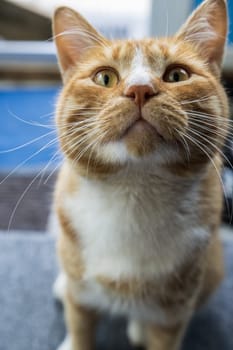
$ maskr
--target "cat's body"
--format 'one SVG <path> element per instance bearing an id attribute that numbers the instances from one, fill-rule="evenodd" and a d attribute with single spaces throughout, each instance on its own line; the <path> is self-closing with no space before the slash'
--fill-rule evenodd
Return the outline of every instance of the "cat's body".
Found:
<path id="1" fill-rule="evenodd" d="M 58 105 L 57 121 L 61 145 L 66 156 L 56 186 L 55 205 L 60 228 L 58 249 L 63 271 L 62 286 L 65 290 L 63 297 L 66 310 L 69 336 L 62 346 L 61 350 L 90 350 L 93 346 L 94 320 L 99 310 L 125 316 L 132 321 L 128 334 L 134 344 L 142 343 L 150 350 L 176 350 L 180 345 L 183 333 L 196 307 L 204 301 L 220 282 L 223 272 L 221 249 L 218 234 L 221 211 L 221 185 L 219 179 L 219 172 L 221 168 L 221 146 L 226 135 L 228 110 L 226 96 L 219 82 L 219 66 L 223 51 L 226 33 L 226 10 L 224 1 L 208 0 L 189 21 L 190 34 L 185 26 L 176 38 L 169 39 L 114 42 L 110 43 L 97 34 L 80 16 L 67 9 L 59 9 L 55 19 L 55 30 L 65 86 Z M 206 17 L 206 24 L 202 17 L 199 24 L 205 35 L 205 59 L 198 51 L 198 45 L 191 45 L 188 40 L 202 40 L 197 37 L 198 22 L 201 15 Z M 218 35 L 214 37 L 215 22 L 210 25 L 207 18 L 213 20 L 212 10 L 217 10 L 225 21 L 218 29 Z M 65 29 L 71 30 L 68 34 L 60 34 Z M 189 117 L 190 110 L 196 119 Z M 220 33 L 222 37 L 216 48 Z M 201 114 L 207 118 L 200 121 Z M 193 126 L 191 136 L 188 129 Z"/>

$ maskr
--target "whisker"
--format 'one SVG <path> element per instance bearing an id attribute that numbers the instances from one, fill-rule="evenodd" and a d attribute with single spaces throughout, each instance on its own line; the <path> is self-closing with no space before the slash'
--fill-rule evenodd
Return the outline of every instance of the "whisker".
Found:
<path id="1" fill-rule="evenodd" d="M 105 133 L 101 135 L 99 135 L 99 136 L 96 140 L 96 142 L 92 145 L 91 146 L 91 151 L 89 155 L 87 166 L 87 174 L 88 176 L 89 167 L 92 155 L 96 146 L 98 145 L 100 141 L 104 139 L 105 135 Z"/>
<path id="2" fill-rule="evenodd" d="M 189 128 L 188 131 L 199 137 L 206 142 L 211 146 L 215 148 L 217 152 L 219 152 L 221 155 L 227 162 L 229 164 L 230 168 L 233 168 L 231 162 L 229 160 L 220 148 L 209 140 L 209 139 L 205 137 L 199 133 Z M 216 139 L 211 138 L 214 140 Z"/>
<path id="3" fill-rule="evenodd" d="M 233 122 L 233 121 L 229 119 L 224 116 L 211 114 L 206 113 L 202 112 L 195 111 L 189 110 L 184 111 L 188 114 L 196 116 L 202 118 L 212 120 L 220 120 L 226 123 Z"/>
<path id="4" fill-rule="evenodd" d="M 195 126 L 196 128 L 201 129 L 205 131 L 207 131 L 217 136 L 224 137 L 225 139 L 226 134 L 227 133 L 221 130 L 217 130 L 217 131 L 210 128 L 204 125 L 199 124 L 194 121 L 189 121 L 189 125 L 191 126 Z"/>
<path id="5" fill-rule="evenodd" d="M 94 137 L 98 136 L 98 129 L 95 130 L 95 129 L 90 132 L 86 133 L 83 133 L 82 137 L 79 138 L 75 144 L 72 144 L 73 148 L 73 149 L 81 146 L 93 138 L 96 138 Z M 92 143 L 88 143 L 88 145 L 78 153 L 76 159 L 75 157 L 75 162 L 78 162 L 79 160 L 87 151 Z"/>
<path id="6" fill-rule="evenodd" d="M 61 166 L 61 162 L 56 165 L 58 166 L 55 166 L 55 168 L 53 170 L 45 180 L 44 183 L 44 185 L 47 184 L 47 183 L 49 180 L 59 168 Z"/>
<path id="7" fill-rule="evenodd" d="M 226 129 L 228 128 L 232 128 L 231 124 L 230 126 L 228 122 L 228 121 L 218 118 L 215 119 L 211 118 L 205 118 L 204 116 L 200 116 L 193 114 L 189 113 L 187 114 L 191 117 L 189 118 L 192 119 L 206 125 L 212 126 L 214 125 L 213 122 L 217 120 L 218 121 L 221 123 L 221 127 L 225 127 Z"/>
<path id="8" fill-rule="evenodd" d="M 46 128 L 51 128 L 46 124 L 42 124 L 34 121 L 30 121 L 26 120 L 21 117 L 20 117 L 10 110 L 8 110 L 8 113 L 17 120 L 23 123 L 28 125 L 41 127 Z M 53 115 L 52 113 L 48 115 Z"/>
<path id="9" fill-rule="evenodd" d="M 180 131 L 181 134 L 188 139 L 194 144 L 205 154 L 212 164 L 213 165 L 219 179 L 222 189 L 226 205 L 227 209 L 228 215 L 230 215 L 230 211 L 229 206 L 227 199 L 226 193 L 223 181 L 220 173 L 219 170 L 216 165 L 214 161 L 206 150 L 206 149 L 210 151 L 208 147 L 207 146 L 203 147 L 204 146 L 202 143 L 195 139 L 190 135 L 188 135 Z"/>
<path id="10" fill-rule="evenodd" d="M 21 202 L 33 184 L 41 174 L 41 170 L 33 179 L 26 188 L 21 195 L 16 204 L 11 214 L 9 221 L 7 230 L 9 234 L 10 228 L 12 223 L 16 212 Z"/>
<path id="11" fill-rule="evenodd" d="M 50 141 L 45 145 L 39 149 L 39 150 L 35 152 L 23 161 L 12 170 L 1 180 L 0 185 L 1 185 L 12 175 L 25 164 L 34 157 L 40 153 L 44 150 L 53 145 L 53 144 L 57 142 L 57 138 L 56 138 L 51 141 Z M 55 139 L 55 142 L 54 141 Z"/>
<path id="12" fill-rule="evenodd" d="M 179 135 L 181 137 L 182 141 L 181 141 L 184 147 L 185 153 L 187 157 L 187 161 L 190 161 L 191 153 L 190 154 L 190 149 L 187 142 L 183 136 L 184 135 L 182 135 L 178 132 L 180 131 L 175 128 L 175 130 Z"/>
<path id="13" fill-rule="evenodd" d="M 47 163 L 43 168 L 43 170 L 42 174 L 40 178 L 39 185 L 40 186 L 43 180 L 46 170 L 49 169 L 49 168 L 54 160 L 55 163 L 55 159 L 59 157 L 60 155 L 60 150 L 59 150 L 55 152 Z"/>
<path id="14" fill-rule="evenodd" d="M 23 144 L 10 149 L 5 150 L 1 151 L 0 150 L 0 154 L 4 154 L 13 152 L 28 146 L 46 137 L 47 136 L 48 136 L 55 133 L 56 131 L 57 130 L 52 130 L 54 131 L 51 131 L 45 134 L 33 139 L 34 140 L 31 140 Z"/>
<path id="15" fill-rule="evenodd" d="M 184 105 L 189 104 L 202 102 L 208 100 L 212 98 L 214 96 L 205 95 L 207 96 L 204 96 L 198 99 L 190 100 L 184 100 L 181 102 L 179 103 L 182 105 Z"/>

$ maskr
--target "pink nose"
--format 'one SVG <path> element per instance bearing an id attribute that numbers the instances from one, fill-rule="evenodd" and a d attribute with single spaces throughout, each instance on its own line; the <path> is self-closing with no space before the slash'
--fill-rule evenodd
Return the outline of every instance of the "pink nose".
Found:
<path id="1" fill-rule="evenodd" d="M 151 86 L 147 85 L 132 85 L 134 86 L 130 86 L 124 95 L 134 100 L 136 104 L 137 105 L 138 105 L 140 109 L 150 98 L 156 95 L 156 93 Z"/>

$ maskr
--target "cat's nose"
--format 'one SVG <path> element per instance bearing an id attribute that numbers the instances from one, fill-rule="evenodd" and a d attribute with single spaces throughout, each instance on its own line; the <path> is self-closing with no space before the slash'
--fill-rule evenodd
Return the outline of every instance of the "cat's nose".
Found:
<path id="1" fill-rule="evenodd" d="M 125 97 L 126 96 L 134 100 L 137 106 L 138 104 L 139 108 L 143 107 L 146 102 L 151 98 L 157 94 L 157 92 L 149 85 L 131 85 L 125 93 Z"/>

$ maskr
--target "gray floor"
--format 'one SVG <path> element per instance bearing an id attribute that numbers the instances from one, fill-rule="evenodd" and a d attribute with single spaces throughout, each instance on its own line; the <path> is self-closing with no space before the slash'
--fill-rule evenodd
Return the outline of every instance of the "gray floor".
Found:
<path id="1" fill-rule="evenodd" d="M 54 350 L 63 338 L 65 333 L 62 310 L 61 306 L 54 301 L 51 292 L 53 282 L 57 273 L 57 268 L 53 238 L 47 234 L 29 234 L 12 232 L 9 236 L 0 232 L 0 281 L 1 285 L 0 292 L 0 350 Z M 233 324 L 233 242 L 228 233 L 224 233 L 226 269 L 226 277 L 224 282 L 205 308 L 195 316 L 188 330 L 185 340 L 183 350 L 233 350 L 233 339 L 232 334 Z M 97 335 L 97 350 L 126 350 L 130 349 L 125 334 L 125 320 L 102 319 Z"/>

